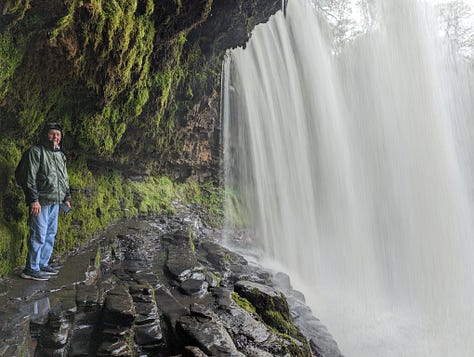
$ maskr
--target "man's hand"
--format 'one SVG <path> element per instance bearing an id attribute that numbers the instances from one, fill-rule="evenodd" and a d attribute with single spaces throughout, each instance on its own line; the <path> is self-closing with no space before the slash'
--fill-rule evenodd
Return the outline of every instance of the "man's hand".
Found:
<path id="1" fill-rule="evenodd" d="M 41 210 L 41 206 L 39 202 L 34 202 L 30 204 L 30 214 L 34 216 L 38 216 L 40 214 Z"/>
<path id="2" fill-rule="evenodd" d="M 69 208 L 71 208 L 71 204 L 70 201 L 64 201 L 63 203 Z"/>

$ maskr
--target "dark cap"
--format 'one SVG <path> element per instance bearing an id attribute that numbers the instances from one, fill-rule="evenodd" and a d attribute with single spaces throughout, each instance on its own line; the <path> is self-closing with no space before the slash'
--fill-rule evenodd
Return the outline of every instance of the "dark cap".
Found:
<path id="1" fill-rule="evenodd" d="M 62 128 L 59 124 L 55 123 L 47 123 L 45 127 L 46 132 L 47 131 L 52 130 L 59 130 L 61 133 L 62 135 Z"/>

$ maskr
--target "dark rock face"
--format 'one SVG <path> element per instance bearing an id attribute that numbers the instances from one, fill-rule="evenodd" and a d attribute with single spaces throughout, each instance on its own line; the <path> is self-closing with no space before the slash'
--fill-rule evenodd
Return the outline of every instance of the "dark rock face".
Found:
<path id="1" fill-rule="evenodd" d="M 26 282 L 12 276 L 9 285 L 1 284 L 6 294 L 0 297 L 0 306 L 5 302 L 3 310 L 5 318 L 0 327 L 0 351 L 14 354 L 45 356 L 302 356 L 341 357 L 337 345 L 322 324 L 312 316 L 310 309 L 301 302 L 299 293 L 292 291 L 288 276 L 282 290 L 273 283 L 282 281 L 261 268 L 249 264 L 245 258 L 219 245 L 213 237 L 219 237 L 220 231 L 203 228 L 187 233 L 191 212 L 186 211 L 182 217 L 178 216 L 125 222 L 112 228 L 89 253 L 92 258 L 84 260 L 86 266 L 68 265 L 69 258 L 64 264 L 58 277 L 47 282 Z M 22 313 L 20 308 L 29 300 L 36 301 L 35 310 L 45 310 L 40 316 Z M 60 279 L 70 270 L 89 273 L 68 282 Z M 6 299 L 7 294 L 21 294 L 21 299 Z M 30 284 L 31 290 L 22 288 L 21 284 Z M 47 301 L 41 309 L 40 301 Z M 18 336 L 12 336 L 13 329 Z"/>
<path id="2" fill-rule="evenodd" d="M 218 172 L 221 155 L 220 130 L 220 75 L 221 65 L 224 54 L 227 49 L 245 46 L 251 35 L 251 32 L 256 25 L 268 21 L 269 17 L 281 9 L 282 2 L 273 0 L 269 1 L 263 1 L 259 0 L 250 2 L 242 0 L 229 1 L 219 0 L 212 2 L 209 17 L 190 31 L 188 40 L 191 48 L 195 43 L 199 45 L 206 67 L 200 62 L 197 68 L 190 70 L 194 73 L 202 72 L 207 66 L 211 66 L 209 70 L 213 74 L 208 76 L 206 81 L 200 80 L 199 85 L 193 87 L 197 97 L 200 98 L 182 118 L 178 124 L 177 132 L 183 143 L 182 148 L 183 153 L 172 165 L 176 177 L 194 176 L 202 180 L 210 176 L 215 176 Z"/>
<path id="3" fill-rule="evenodd" d="M 257 24 L 266 22 L 270 16 L 281 10 L 282 2 L 273 0 L 267 1 L 252 1 L 236 0 L 232 1 L 218 0 L 213 2 L 210 17 L 191 33 L 191 38 L 198 38 L 203 42 L 203 54 L 218 53 L 226 49 L 244 46 L 249 39 L 253 29 Z"/>

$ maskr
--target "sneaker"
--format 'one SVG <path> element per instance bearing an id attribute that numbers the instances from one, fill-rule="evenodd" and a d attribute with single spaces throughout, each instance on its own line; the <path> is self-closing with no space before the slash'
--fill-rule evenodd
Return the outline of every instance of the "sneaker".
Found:
<path id="1" fill-rule="evenodd" d="M 43 266 L 45 267 L 40 267 L 40 271 L 50 276 L 55 275 L 56 275 L 60 272 L 58 270 L 52 267 L 48 266 Z"/>
<path id="2" fill-rule="evenodd" d="M 45 281 L 49 280 L 50 277 L 45 273 L 40 271 L 36 271 L 28 270 L 25 269 L 21 274 L 20 276 L 25 279 L 28 279 L 40 281 Z"/>

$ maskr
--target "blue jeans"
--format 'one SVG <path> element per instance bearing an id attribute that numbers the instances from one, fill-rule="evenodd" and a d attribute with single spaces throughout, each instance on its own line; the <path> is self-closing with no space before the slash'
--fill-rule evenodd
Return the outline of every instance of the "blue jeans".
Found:
<path id="1" fill-rule="evenodd" d="M 58 226 L 58 219 L 59 205 L 46 205 L 41 207 L 41 213 L 37 216 L 30 215 L 29 220 L 29 228 L 28 251 L 26 266 L 27 269 L 37 271 L 42 267 L 47 266 L 52 253 Z"/>

